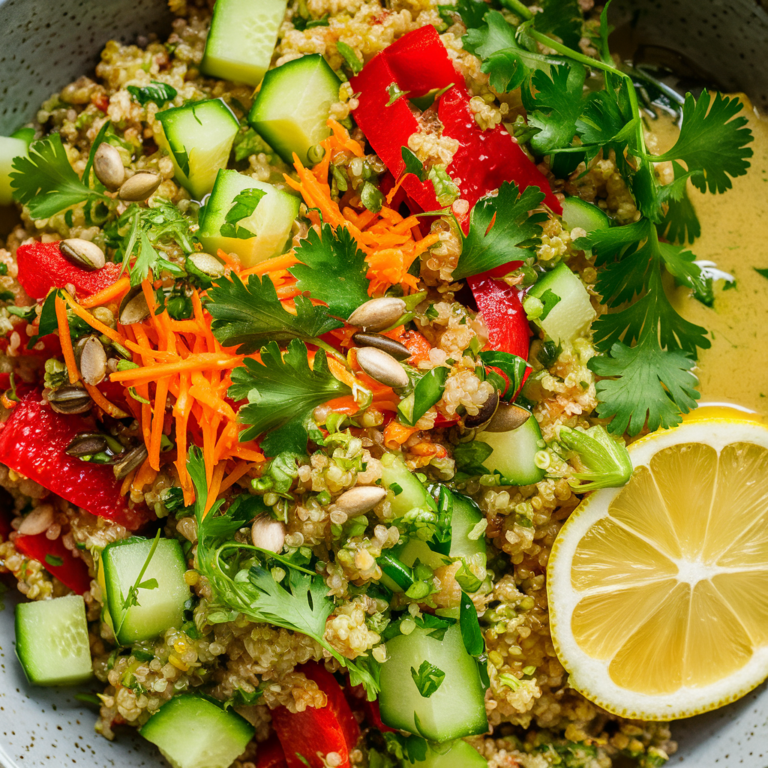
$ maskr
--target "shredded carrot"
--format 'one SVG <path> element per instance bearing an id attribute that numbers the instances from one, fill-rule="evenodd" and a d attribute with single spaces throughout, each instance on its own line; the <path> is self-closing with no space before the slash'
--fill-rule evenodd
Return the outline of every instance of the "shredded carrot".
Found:
<path id="1" fill-rule="evenodd" d="M 185 372 L 209 370 L 214 368 L 223 369 L 235 367 L 242 362 L 244 356 L 231 356 L 219 353 L 200 353 L 195 355 L 191 355 L 186 359 L 171 363 L 146 366 L 142 368 L 115 372 L 110 375 L 110 380 L 118 382 L 131 382 L 142 383 L 156 380 L 164 376 Z"/>
<path id="2" fill-rule="evenodd" d="M 168 392 L 168 379 L 164 377 L 157 381 L 150 437 L 150 443 L 148 449 L 148 457 L 150 464 L 154 470 L 159 470 L 160 466 L 160 455 L 166 405 Z"/>
<path id="3" fill-rule="evenodd" d="M 125 496 L 131 488 L 134 478 L 136 474 L 137 470 L 134 470 L 124 478 L 121 486 L 120 495 Z"/>
<path id="4" fill-rule="evenodd" d="M 119 419 L 127 418 L 129 415 L 109 401 L 101 392 L 97 387 L 84 383 L 85 388 L 93 401 L 106 413 L 114 418 Z"/>
<path id="5" fill-rule="evenodd" d="M 233 470 L 228 473 L 227 477 L 223 481 L 220 488 L 220 494 L 227 490 L 250 471 L 253 465 L 246 462 L 239 461 Z"/>
<path id="6" fill-rule="evenodd" d="M 98 320 L 80 305 L 72 299 L 69 295 L 65 293 L 65 298 L 68 305 L 76 315 L 91 327 L 98 331 L 112 340 L 122 345 L 125 338 L 113 329 Z"/>
<path id="7" fill-rule="evenodd" d="M 115 300 L 121 299 L 124 294 L 130 289 L 130 277 L 124 276 L 111 285 L 101 291 L 83 299 L 80 303 L 81 306 L 87 309 L 103 305 Z"/>
<path id="8" fill-rule="evenodd" d="M 149 457 L 146 458 L 135 475 L 131 485 L 131 490 L 140 491 L 147 485 L 151 484 L 156 478 L 158 473 L 156 469 L 152 467 Z"/>
<path id="9" fill-rule="evenodd" d="M 241 272 L 240 277 L 245 277 L 253 274 L 260 275 L 268 273 L 272 273 L 279 270 L 285 270 L 300 262 L 291 250 L 286 254 L 263 261 L 256 265 Z"/>
<path id="10" fill-rule="evenodd" d="M 226 466 L 226 462 L 220 462 L 215 469 L 211 480 L 209 484 L 207 500 L 204 512 L 206 514 L 213 505 L 219 495 L 223 477 Z"/>
<path id="11" fill-rule="evenodd" d="M 238 259 L 232 254 L 227 254 L 223 249 L 218 249 L 217 256 L 232 270 L 238 273 L 241 271 L 241 265 Z"/>
<path id="12" fill-rule="evenodd" d="M 325 404 L 331 411 L 347 415 L 352 415 L 357 414 L 360 410 L 360 408 L 353 396 L 349 395 L 332 399 Z"/>
<path id="13" fill-rule="evenodd" d="M 75 357 L 68 322 L 65 302 L 58 293 L 55 299 L 55 308 L 62 351 L 67 368 L 70 382 L 72 384 L 76 383 L 80 378 L 80 376 Z"/>
<path id="14" fill-rule="evenodd" d="M 18 402 L 10 400 L 6 395 L 4 391 L 0 396 L 0 402 L 7 410 L 11 410 L 16 407 L 17 403 Z"/>
<path id="15" fill-rule="evenodd" d="M 412 436 L 420 430 L 415 427 L 407 427 L 401 424 L 398 421 L 394 420 L 387 425 L 384 431 L 383 437 L 385 447 L 391 450 L 397 450 Z"/>

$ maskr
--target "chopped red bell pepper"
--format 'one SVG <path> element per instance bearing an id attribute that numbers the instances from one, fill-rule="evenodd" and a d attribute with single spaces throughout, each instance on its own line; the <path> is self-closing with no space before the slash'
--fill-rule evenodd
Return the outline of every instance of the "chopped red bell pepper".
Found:
<path id="1" fill-rule="evenodd" d="M 321 708 L 308 708 L 302 712 L 292 713 L 282 706 L 272 711 L 273 725 L 283 748 L 287 768 L 306 768 L 307 763 L 313 768 L 324 768 L 323 757 L 333 751 L 342 759 L 339 768 L 350 768 L 349 753 L 356 745 L 360 735 L 359 728 L 341 688 L 332 675 L 319 665 L 309 664 L 299 668 L 308 678 L 316 682 L 327 697 L 327 705 Z"/>
<path id="2" fill-rule="evenodd" d="M 52 288 L 63 288 L 70 283 L 74 287 L 78 295 L 89 296 L 102 290 L 116 282 L 120 273 L 120 265 L 109 262 L 101 270 L 89 271 L 76 266 L 62 254 L 58 242 L 44 243 L 35 242 L 20 246 L 17 251 L 18 280 L 29 296 L 34 299 L 44 299 Z"/>
<path id="3" fill-rule="evenodd" d="M 131 507 L 126 497 L 120 495 L 121 482 L 116 480 L 111 466 L 87 463 L 66 454 L 65 450 L 77 433 L 95 430 L 93 421 L 78 415 L 62 415 L 56 413 L 44 402 L 38 389 L 30 389 L 23 393 L 19 392 L 20 400 L 0 432 L 0 462 L 38 483 L 50 491 L 93 514 L 116 522 L 131 530 L 136 530 L 150 519 L 151 514 L 146 507 Z"/>
<path id="4" fill-rule="evenodd" d="M 51 540 L 46 537 L 45 533 L 34 535 L 19 535 L 15 538 L 14 545 L 17 550 L 23 554 L 38 561 L 54 576 L 72 591 L 82 595 L 90 589 L 91 581 L 87 566 L 83 560 L 76 558 L 72 552 L 65 547 L 61 538 Z"/>
<path id="5" fill-rule="evenodd" d="M 287 768 L 283 749 L 279 740 L 274 733 L 268 740 L 258 745 L 256 768 Z"/>
<path id="6" fill-rule="evenodd" d="M 354 118 L 373 148 L 396 179 L 405 170 L 401 150 L 419 129 L 419 124 L 408 104 L 407 97 L 418 97 L 434 89 L 449 88 L 436 102 L 438 116 L 443 126 L 443 135 L 458 140 L 459 146 L 447 170 L 461 191 L 461 197 L 473 206 L 477 200 L 496 189 L 505 181 L 515 182 L 522 189 L 532 185 L 540 187 L 545 194 L 545 203 L 557 213 L 563 212 L 560 203 L 553 194 L 547 180 L 502 125 L 484 132 L 477 124 L 469 106 L 470 95 L 466 88 L 463 77 L 455 68 L 436 30 L 429 25 L 408 33 L 373 58 L 351 82 L 354 91 L 359 93 Z M 415 176 L 408 176 L 401 186 L 424 211 L 439 209 L 432 183 L 419 181 Z M 390 88 L 393 84 L 408 94 L 391 104 Z"/>
<path id="7" fill-rule="evenodd" d="M 529 348 L 530 327 L 521 303 L 521 290 L 500 280 L 495 280 L 485 273 L 468 278 L 468 282 L 489 333 L 488 349 L 510 353 L 527 360 Z"/>

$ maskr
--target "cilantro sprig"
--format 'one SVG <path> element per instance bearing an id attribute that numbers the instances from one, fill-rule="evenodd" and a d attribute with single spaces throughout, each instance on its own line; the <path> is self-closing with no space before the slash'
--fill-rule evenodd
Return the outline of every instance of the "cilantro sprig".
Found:
<path id="1" fill-rule="evenodd" d="M 210 583 L 216 602 L 257 622 L 264 622 L 309 636 L 315 640 L 349 671 L 351 685 L 364 685 L 369 699 L 374 700 L 379 687 L 376 676 L 367 668 L 376 664 L 369 659 L 349 660 L 333 648 L 324 637 L 327 620 L 335 608 L 335 603 L 328 595 L 328 589 L 321 577 L 283 557 L 232 540 L 236 531 L 251 522 L 258 510 L 261 498 L 241 495 L 226 510 L 222 510 L 223 500 L 216 501 L 206 514 L 208 495 L 205 466 L 200 450 L 194 447 L 190 452 L 187 467 L 195 489 L 195 515 L 198 526 L 197 567 Z M 286 576 L 278 583 L 269 567 L 267 557 L 283 565 Z"/>

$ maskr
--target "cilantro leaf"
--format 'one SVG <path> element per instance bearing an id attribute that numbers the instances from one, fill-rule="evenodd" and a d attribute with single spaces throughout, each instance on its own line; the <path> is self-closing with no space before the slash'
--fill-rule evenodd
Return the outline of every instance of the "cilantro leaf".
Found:
<path id="1" fill-rule="evenodd" d="M 492 52 L 483 62 L 481 71 L 490 75 L 490 86 L 499 93 L 506 93 L 519 88 L 530 74 L 530 70 L 523 61 L 518 49 L 508 48 Z"/>
<path id="2" fill-rule="evenodd" d="M 687 180 L 694 172 L 686 173 L 681 165 L 675 161 L 672 162 L 676 181 L 660 190 L 660 197 L 667 202 L 667 210 L 663 217 L 659 227 L 659 233 L 673 243 L 691 242 L 701 235 L 701 225 L 687 191 L 686 186 Z"/>
<path id="3" fill-rule="evenodd" d="M 150 85 L 141 87 L 130 85 L 125 88 L 137 102 L 143 106 L 151 102 L 161 106 L 167 102 L 173 100 L 177 95 L 177 90 L 168 84 L 152 80 Z"/>
<path id="4" fill-rule="evenodd" d="M 577 50 L 582 36 L 583 16 L 578 0 L 544 0 L 541 4 L 542 11 L 534 15 L 533 22 L 534 28 L 545 34 L 550 34 L 560 38 L 565 45 Z"/>
<path id="5" fill-rule="evenodd" d="M 533 74 L 530 85 L 522 89 L 522 101 L 528 113 L 528 123 L 541 130 L 531 139 L 531 145 L 538 153 L 545 154 L 551 150 L 570 145 L 577 129 L 576 123 L 583 109 L 583 92 L 586 75 L 586 69 L 579 64 L 573 63 L 569 65 L 553 66 L 549 75 L 540 69 Z M 531 86 L 536 89 L 536 94 L 531 90 Z"/>
<path id="6" fill-rule="evenodd" d="M 513 260 L 524 260 L 531 256 L 530 248 L 538 242 L 542 223 L 548 218 L 545 213 L 530 214 L 544 200 L 544 195 L 538 187 L 528 187 L 521 195 L 516 184 L 504 182 L 500 187 L 497 196 L 482 198 L 471 211 L 469 234 L 463 238 L 463 249 L 453 276 L 454 281 L 484 272 Z"/>
<path id="7" fill-rule="evenodd" d="M 596 374 L 605 378 L 596 384 L 599 402 L 597 408 L 600 418 L 612 419 L 608 430 L 614 434 L 621 434 L 626 431 L 631 435 L 639 433 L 646 424 L 649 430 L 672 427 L 680 422 L 680 411 L 686 413 L 695 407 L 699 394 L 696 390 L 698 379 L 691 371 L 695 363 L 685 352 L 664 350 L 648 335 L 636 346 L 631 348 L 619 342 L 612 346 L 609 357 L 596 357 L 589 361 L 589 366 Z"/>
<path id="8" fill-rule="evenodd" d="M 485 16 L 489 9 L 489 5 L 481 0 L 458 0 L 455 6 L 443 6 L 458 13 L 468 30 L 479 27 L 483 22 Z"/>
<path id="9" fill-rule="evenodd" d="M 352 389 L 331 375 L 325 353 L 319 350 L 315 355 L 313 367 L 309 366 L 306 346 L 300 341 L 293 339 L 283 357 L 276 342 L 272 341 L 261 350 L 261 362 L 248 358 L 244 360 L 244 366 L 235 369 L 232 373 L 233 386 L 229 389 L 232 399 L 241 399 L 246 392 L 249 403 L 240 409 L 238 418 L 241 423 L 250 427 L 241 434 L 241 441 L 252 440 L 273 429 L 288 430 L 292 433 L 291 443 L 295 446 L 297 436 L 304 441 L 299 452 L 304 453 L 309 435 L 306 421 L 315 407 L 337 397 L 350 394 Z"/>
<path id="10" fill-rule="evenodd" d="M 225 237 L 230 237 L 240 239 L 248 239 L 256 237 L 254 233 L 244 227 L 237 226 L 239 222 L 249 217 L 253 214 L 266 192 L 255 188 L 251 188 L 242 191 L 235 196 L 232 206 L 225 216 L 225 221 L 220 228 L 220 234 Z"/>
<path id="11" fill-rule="evenodd" d="M 745 174 L 750 165 L 748 160 L 754 153 L 747 145 L 753 138 L 746 116 L 738 116 L 743 106 L 738 98 L 724 96 L 717 92 L 713 99 L 708 91 L 703 91 L 698 101 L 688 92 L 683 107 L 683 120 L 679 137 L 672 149 L 662 155 L 650 157 L 651 161 L 682 160 L 690 171 L 700 170 L 704 173 L 691 178 L 692 183 L 703 192 L 723 193 L 732 187 L 732 179 Z"/>
<path id="12" fill-rule="evenodd" d="M 282 342 L 298 338 L 313 338 L 341 326 L 340 322 L 330 317 L 326 308 L 315 306 L 307 297 L 297 296 L 295 300 L 296 315 L 289 313 L 278 298 L 273 283 L 267 274 L 261 279 L 256 275 L 250 275 L 245 285 L 236 274 L 231 274 L 231 280 L 223 280 L 213 286 L 208 292 L 207 308 L 213 318 L 212 330 L 219 342 L 225 346 L 239 345 L 238 353 L 250 354 L 271 339 Z"/>
<path id="13" fill-rule="evenodd" d="M 30 145 L 28 157 L 17 157 L 13 159 L 13 169 L 10 176 L 15 200 L 27 206 L 32 217 L 36 219 L 48 218 L 78 203 L 89 201 L 109 201 L 108 197 L 100 192 L 89 188 L 79 177 L 70 164 L 59 133 L 55 133 Z"/>
<path id="14" fill-rule="evenodd" d="M 484 60 L 496 52 L 507 49 L 521 49 L 517 42 L 514 29 L 499 11 L 492 10 L 486 13 L 484 17 L 484 23 L 483 27 L 472 25 L 462 39 L 464 49 Z"/>
<path id="15" fill-rule="evenodd" d="M 405 167 L 401 175 L 414 174 L 421 182 L 425 181 L 427 177 L 427 173 L 422 162 L 419 159 L 408 147 L 403 146 L 401 149 L 401 154 Z"/>
<path id="16" fill-rule="evenodd" d="M 440 669 L 426 660 L 424 660 L 417 671 L 414 667 L 410 668 L 411 675 L 416 686 L 420 694 L 423 698 L 430 698 L 441 686 L 445 678 L 445 672 Z"/>
<path id="17" fill-rule="evenodd" d="M 329 224 L 323 224 L 320 235 L 312 228 L 294 251 L 301 263 L 289 268 L 289 272 L 297 279 L 297 287 L 303 292 L 309 292 L 313 298 L 327 303 L 330 314 L 346 318 L 359 306 L 369 299 L 368 292 L 369 282 L 366 276 L 368 268 L 364 253 L 358 249 L 357 244 L 347 228 L 339 226 L 335 231 Z"/>

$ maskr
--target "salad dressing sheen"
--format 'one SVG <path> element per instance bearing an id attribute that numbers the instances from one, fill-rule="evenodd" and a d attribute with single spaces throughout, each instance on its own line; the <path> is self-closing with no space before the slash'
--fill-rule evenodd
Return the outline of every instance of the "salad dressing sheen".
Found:
<path id="1" fill-rule="evenodd" d="M 733 181 L 733 189 L 721 195 L 703 194 L 689 184 L 689 193 L 702 227 L 702 235 L 690 246 L 698 260 L 713 262 L 717 268 L 735 277 L 735 287 L 724 291 L 725 281 L 717 280 L 714 291 L 715 299 L 713 308 L 709 308 L 692 298 L 687 288 L 676 288 L 673 301 L 677 310 L 687 319 L 708 329 L 711 335 L 712 347 L 701 352 L 697 372 L 700 379 L 701 405 L 726 404 L 768 415 L 768 280 L 754 269 L 768 269 L 768 119 L 757 117 L 754 112 L 745 110 L 753 135 L 751 166 L 747 174 Z M 660 151 L 666 151 L 675 141 L 678 131 L 671 117 L 662 116 L 653 124 Z"/>

